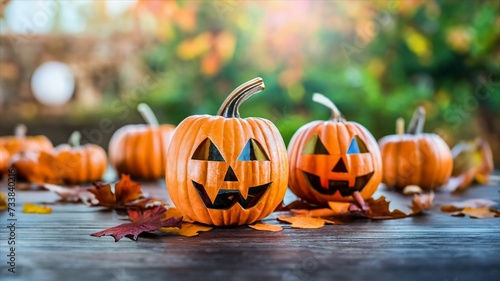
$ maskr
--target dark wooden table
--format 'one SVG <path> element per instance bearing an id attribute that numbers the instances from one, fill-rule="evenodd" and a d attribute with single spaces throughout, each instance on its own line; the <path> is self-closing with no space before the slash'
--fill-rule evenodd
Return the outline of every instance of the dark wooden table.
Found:
<path id="1" fill-rule="evenodd" d="M 117 243 L 109 236 L 99 238 L 89 236 L 95 232 L 122 223 L 113 212 L 105 212 L 81 205 L 65 204 L 54 204 L 52 215 L 22 214 L 22 204 L 28 202 L 38 203 L 58 201 L 58 195 L 42 190 L 16 191 L 15 251 L 16 259 L 15 274 L 8 272 L 8 237 L 10 233 L 7 212 L 0 212 L 0 279 L 36 281 L 77 280 L 121 281 L 138 280 L 260 280 L 398 280 L 452 281 L 475 280 L 500 280 L 500 219 L 473 219 L 466 217 L 452 217 L 439 211 L 439 204 L 471 198 L 488 198 L 500 203 L 499 182 L 495 181 L 488 186 L 476 186 L 460 197 L 454 197 L 446 192 L 436 193 L 436 206 L 425 215 L 405 219 L 382 221 L 358 220 L 344 225 L 328 225 L 324 228 L 311 230 L 292 229 L 283 223 L 284 231 L 275 233 L 256 231 L 247 227 L 219 228 L 192 238 L 163 234 L 149 234 L 140 236 L 138 241 L 132 241 L 126 238 Z M 166 198 L 167 194 L 163 182 L 153 186 L 147 183 L 144 188 L 152 194 Z M 383 189 L 376 194 L 383 194 L 394 200 L 402 196 Z M 278 224 L 274 214 L 264 221 Z M 0 190 L 6 192 L 5 180 Z M 286 200 L 293 199 L 290 193 Z"/>

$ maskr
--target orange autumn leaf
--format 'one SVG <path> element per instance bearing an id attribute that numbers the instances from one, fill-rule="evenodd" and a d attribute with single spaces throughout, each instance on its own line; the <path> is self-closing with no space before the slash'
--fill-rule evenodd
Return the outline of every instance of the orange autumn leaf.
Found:
<path id="1" fill-rule="evenodd" d="M 204 56 L 201 62 L 201 71 L 204 75 L 208 76 L 212 76 L 217 73 L 220 69 L 222 65 L 221 59 L 218 54 L 214 52 L 210 52 Z"/>
<path id="2" fill-rule="evenodd" d="M 31 203 L 25 203 L 23 206 L 23 213 L 38 214 L 51 214 L 52 212 L 52 208 L 45 206 L 38 205 Z"/>
<path id="3" fill-rule="evenodd" d="M 278 232 L 283 230 L 283 228 L 281 226 L 272 224 L 260 223 L 256 223 L 252 225 L 249 225 L 249 227 L 256 230 L 263 231 Z"/>
<path id="4" fill-rule="evenodd" d="M 433 207 L 434 194 L 432 191 L 428 194 L 424 194 L 416 195 L 415 194 L 412 200 L 411 211 L 412 209 L 412 215 L 420 214 L 421 213 L 425 210 L 427 210 Z"/>
<path id="5" fill-rule="evenodd" d="M 213 229 L 213 227 L 203 225 L 194 223 L 189 223 L 183 222 L 181 228 L 177 228 L 169 227 L 160 228 L 159 230 L 163 232 L 176 234 L 187 237 L 191 237 L 199 235 L 199 232 L 204 232 L 209 231 Z"/>
<path id="6" fill-rule="evenodd" d="M 122 174 L 119 182 L 115 184 L 113 192 L 112 188 L 110 184 L 95 183 L 95 188 L 88 190 L 94 194 L 99 203 L 94 206 L 102 206 L 111 208 L 115 208 L 134 207 L 134 203 L 141 199 L 145 198 L 140 187 L 140 183 L 135 182 L 131 180 L 129 175 Z"/>
<path id="7" fill-rule="evenodd" d="M 320 218 L 316 218 L 303 216 L 292 216 L 294 217 L 286 216 L 280 216 L 276 218 L 278 219 L 277 220 L 284 222 L 290 223 L 292 228 L 311 229 L 315 229 L 324 227 L 326 221 Z"/>
<path id="8" fill-rule="evenodd" d="M 349 213 L 350 205 L 351 205 L 350 203 L 340 202 L 328 202 L 328 204 L 330 208 L 333 213 L 333 215 L 343 215 Z"/>
<path id="9" fill-rule="evenodd" d="M 183 222 L 193 223 L 194 221 L 181 213 L 177 208 L 172 207 L 167 209 L 166 216 L 178 218 L 181 217 L 183 217 Z"/>
<path id="10" fill-rule="evenodd" d="M 407 217 L 408 215 L 401 211 L 396 209 L 396 210 L 391 211 L 389 207 L 390 202 L 386 200 L 385 196 L 381 196 L 380 198 L 376 199 L 370 198 L 366 200 L 366 204 L 369 206 L 369 210 L 362 216 L 372 219 L 397 219 Z"/>
<path id="11" fill-rule="evenodd" d="M 488 218 L 500 217 L 500 213 L 498 210 L 487 208 L 489 207 L 479 207 L 477 208 L 467 207 L 460 211 L 460 213 L 467 215 L 468 215 L 472 218 L 477 218 L 481 219 Z"/>

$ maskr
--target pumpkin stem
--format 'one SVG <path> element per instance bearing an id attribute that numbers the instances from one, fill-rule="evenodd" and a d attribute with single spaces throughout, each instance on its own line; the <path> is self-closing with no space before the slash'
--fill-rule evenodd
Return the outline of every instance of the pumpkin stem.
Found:
<path id="1" fill-rule="evenodd" d="M 331 119 L 336 120 L 344 119 L 342 117 L 342 116 L 341 112 L 339 110 L 333 102 L 325 96 L 319 93 L 314 93 L 312 97 L 312 99 L 313 101 L 323 105 L 330 109 L 332 114 Z"/>
<path id="2" fill-rule="evenodd" d="M 400 136 L 402 136 L 404 133 L 404 119 L 400 117 L 401 118 L 397 118 L 396 123 L 396 134 Z"/>
<path id="3" fill-rule="evenodd" d="M 410 134 L 421 134 L 423 131 L 423 129 L 425 121 L 425 110 L 423 106 L 419 106 L 414 113 L 409 125 L 407 129 L 407 133 Z"/>
<path id="4" fill-rule="evenodd" d="M 25 138 L 26 136 L 27 131 L 27 127 L 23 124 L 17 124 L 14 130 L 14 135 L 19 138 Z"/>
<path id="5" fill-rule="evenodd" d="M 143 118 L 149 126 L 156 128 L 159 126 L 159 123 L 155 115 L 151 109 L 148 105 L 144 103 L 140 103 L 137 108 L 137 109 Z"/>
<path id="6" fill-rule="evenodd" d="M 78 131 L 74 131 L 70 136 L 68 142 L 72 147 L 76 147 L 80 146 L 81 137 L 81 133 Z"/>
<path id="7" fill-rule="evenodd" d="M 252 95 L 260 92 L 265 89 L 265 86 L 262 78 L 257 77 L 241 85 L 232 92 L 225 100 L 219 110 L 217 114 L 226 118 L 239 118 L 239 106 Z"/>

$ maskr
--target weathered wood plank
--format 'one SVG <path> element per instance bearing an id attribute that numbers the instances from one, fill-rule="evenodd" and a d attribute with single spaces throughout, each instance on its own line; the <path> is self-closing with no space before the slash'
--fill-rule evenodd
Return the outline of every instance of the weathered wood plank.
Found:
<path id="1" fill-rule="evenodd" d="M 218 228 L 194 238 L 187 238 L 161 233 L 148 234 L 140 237 L 138 242 L 124 239 L 116 244 L 111 237 L 90 237 L 91 233 L 122 223 L 114 213 L 80 205 L 64 204 L 53 205 L 54 214 L 46 215 L 21 214 L 21 204 L 27 202 L 55 202 L 58 196 L 46 191 L 17 191 L 16 250 L 16 274 L 7 273 L 7 212 L 0 213 L 0 268 L 1 280 L 35 280 L 40 281 L 71 280 L 223 280 L 396 280 L 497 280 L 500 276 L 500 219 L 484 219 L 457 218 L 441 213 L 437 207 L 426 215 L 399 220 L 381 221 L 358 220 L 345 225 L 329 225 L 319 230 L 296 230 L 283 223 L 284 231 L 275 233 L 259 232 L 246 227 L 228 228 Z M 469 193 L 461 197 L 453 197 L 447 193 L 437 193 L 436 204 L 472 198 L 487 198 L 500 202 L 499 186 L 484 186 L 471 189 Z M 156 196 L 167 198 L 166 188 L 147 184 L 145 189 Z M 264 221 L 277 224 L 274 214 Z M 380 191 L 391 198 L 399 198 L 397 194 Z M 0 190 L 5 191 L 6 186 L 3 182 Z"/>

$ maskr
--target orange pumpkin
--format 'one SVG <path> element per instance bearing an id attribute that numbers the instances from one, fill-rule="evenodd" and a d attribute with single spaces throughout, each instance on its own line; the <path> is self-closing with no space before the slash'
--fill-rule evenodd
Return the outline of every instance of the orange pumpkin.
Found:
<path id="1" fill-rule="evenodd" d="M 16 168 L 18 174 L 21 179 L 25 179 L 30 182 L 42 184 L 46 183 L 63 184 L 61 183 L 73 184 L 89 182 L 101 180 L 106 170 L 107 164 L 107 157 L 104 149 L 96 145 L 88 144 L 81 146 L 79 144 L 81 136 L 79 132 L 74 132 L 70 139 L 70 145 L 66 144 L 60 145 L 50 153 L 44 151 L 20 153 L 13 158 L 11 163 L 12 167 Z"/>
<path id="2" fill-rule="evenodd" d="M 174 130 L 175 126 L 166 124 L 159 126 L 158 121 L 149 107 L 145 104 L 139 104 L 138 109 L 149 125 L 128 125 L 121 128 L 115 132 L 111 139 L 108 149 L 111 163 L 119 174 L 128 174 L 134 178 L 153 180 L 159 179 L 165 177 L 165 170 L 166 154 L 169 143 Z"/>
<path id="3" fill-rule="evenodd" d="M 2 175 L 7 173 L 8 169 L 8 164 L 10 160 L 10 154 L 8 150 L 1 146 L 0 147 L 0 177 L 1 179 Z"/>
<path id="4" fill-rule="evenodd" d="M 191 116 L 182 121 L 175 131 L 168 151 L 166 180 L 169 193 L 172 200 L 185 217 L 205 224 L 216 225 L 240 225 L 249 224 L 259 220 L 270 214 L 280 204 L 286 192 L 288 172 L 288 165 L 285 146 L 282 137 L 273 123 L 268 120 L 259 118 L 240 118 L 238 110 L 241 103 L 254 94 L 262 91 L 265 87 L 261 78 L 256 78 L 240 86 L 229 95 L 218 112 L 218 116 L 202 115 Z"/>
<path id="5" fill-rule="evenodd" d="M 0 147 L 4 148 L 9 152 L 10 156 L 14 156 L 15 154 L 23 152 L 38 151 L 45 151 L 49 152 L 53 149 L 53 145 L 47 137 L 41 135 L 37 136 L 26 136 L 27 129 L 26 126 L 21 124 L 16 127 L 14 136 L 6 136 L 0 137 Z"/>
<path id="6" fill-rule="evenodd" d="M 359 193 L 363 199 L 368 199 L 377 190 L 382 178 L 382 166 L 380 152 L 376 141 L 368 130 L 358 123 L 345 120 L 336 106 L 327 98 L 320 94 L 313 94 L 313 100 L 330 108 L 332 115 L 328 121 L 314 121 L 304 125 L 293 135 L 288 147 L 288 154 L 290 163 L 289 184 L 290 189 L 299 197 L 311 203 L 325 204 L 330 201 L 351 202 L 356 201 L 352 195 Z"/>
<path id="7" fill-rule="evenodd" d="M 107 155 L 103 148 L 94 144 L 87 144 L 80 146 L 80 142 L 81 134 L 77 131 L 75 131 L 70 138 L 69 144 L 60 145 L 55 148 L 54 155 L 55 159 L 52 164 L 52 167 L 58 176 L 64 183 L 73 184 L 97 181 L 102 179 L 106 171 L 107 165 Z"/>
<path id="8" fill-rule="evenodd" d="M 402 189 L 408 185 L 417 185 L 426 190 L 433 190 L 438 188 L 447 183 L 450 177 L 452 171 L 453 165 L 452 155 L 448 146 L 441 137 L 435 134 L 426 133 L 422 133 L 425 120 L 425 109 L 420 106 L 416 110 L 406 134 L 403 133 L 404 129 L 404 123 L 403 119 L 399 119 L 397 127 L 397 134 L 386 136 L 379 140 L 379 143 L 382 155 L 384 171 L 383 182 L 390 187 Z"/>

